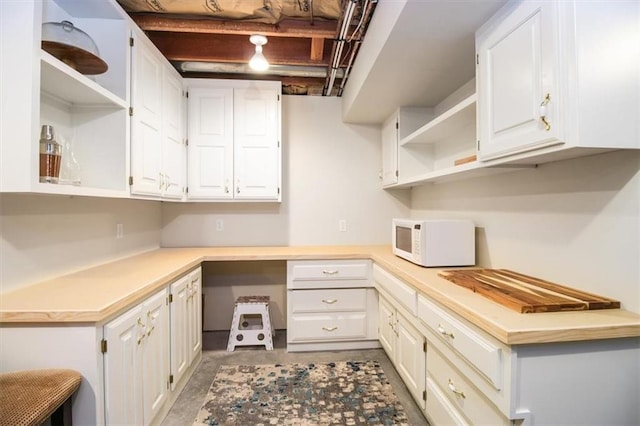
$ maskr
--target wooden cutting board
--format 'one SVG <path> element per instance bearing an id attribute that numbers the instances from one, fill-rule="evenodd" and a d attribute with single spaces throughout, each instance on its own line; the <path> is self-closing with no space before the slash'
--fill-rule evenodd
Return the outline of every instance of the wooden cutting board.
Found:
<path id="1" fill-rule="evenodd" d="M 462 270 L 450 270 L 438 272 L 440 276 L 458 285 L 465 287 L 506 307 L 521 313 L 530 313 L 587 310 L 620 308 L 620 302 L 600 296 L 557 284 L 504 269 L 464 269 Z"/>

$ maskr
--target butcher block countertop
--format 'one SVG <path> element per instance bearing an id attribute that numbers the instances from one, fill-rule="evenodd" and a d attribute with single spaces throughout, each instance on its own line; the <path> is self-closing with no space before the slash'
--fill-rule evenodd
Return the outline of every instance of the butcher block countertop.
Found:
<path id="1" fill-rule="evenodd" d="M 437 275 L 445 268 L 423 268 L 395 256 L 389 246 L 305 246 L 301 247 L 215 247 L 193 248 L 163 248 L 90 268 L 0 295 L 0 324 L 5 327 L 20 324 L 42 325 L 67 324 L 103 324 L 204 261 L 371 259 L 379 266 L 415 287 L 417 291 L 446 307 L 506 344 L 544 343 L 640 336 L 640 315 L 620 309 L 613 309 L 525 314 L 516 312 L 467 289 L 452 283 Z"/>

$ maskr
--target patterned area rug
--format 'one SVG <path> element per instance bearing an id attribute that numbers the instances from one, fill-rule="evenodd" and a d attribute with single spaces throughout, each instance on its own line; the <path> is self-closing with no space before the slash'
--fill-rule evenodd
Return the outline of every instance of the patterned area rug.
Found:
<path id="1" fill-rule="evenodd" d="M 386 425 L 410 425 L 408 417 L 377 361 L 349 362 L 245 366 L 221 366 L 216 375 L 194 425 Z"/>

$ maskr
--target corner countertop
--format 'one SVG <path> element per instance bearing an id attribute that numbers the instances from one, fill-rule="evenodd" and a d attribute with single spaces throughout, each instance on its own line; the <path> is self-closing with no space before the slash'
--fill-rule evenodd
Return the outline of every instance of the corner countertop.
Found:
<path id="1" fill-rule="evenodd" d="M 295 247 L 232 247 L 162 248 L 118 260 L 22 288 L 0 295 L 0 326 L 22 325 L 87 324 L 101 325 L 185 273 L 206 261 L 372 259 L 375 263 L 414 287 L 418 292 L 443 305 L 506 344 L 544 343 L 640 336 L 640 315 L 620 309 L 526 314 L 520 314 L 439 277 L 436 273 L 445 268 L 422 268 L 393 255 L 389 246 L 303 246 Z"/>

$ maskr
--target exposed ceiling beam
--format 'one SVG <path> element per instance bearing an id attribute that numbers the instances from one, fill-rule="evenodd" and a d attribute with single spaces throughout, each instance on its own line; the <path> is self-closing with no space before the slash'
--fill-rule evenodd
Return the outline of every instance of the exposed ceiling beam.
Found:
<path id="1" fill-rule="evenodd" d="M 314 62 L 318 62 L 318 63 L 322 62 L 324 51 L 324 40 L 320 38 L 312 38 L 311 45 L 310 60 Z"/>
<path id="2" fill-rule="evenodd" d="M 248 62 L 255 52 L 255 48 L 249 41 L 247 35 L 233 35 L 159 32 L 149 32 L 148 36 L 163 54 L 172 61 L 244 62 Z M 272 37 L 264 47 L 263 52 L 270 64 L 309 65 L 313 39 L 305 38 L 286 38 Z M 322 50 L 316 46 L 315 54 L 321 54 L 321 56 L 313 61 L 315 65 L 328 65 L 332 40 L 320 39 Z"/>
<path id="3" fill-rule="evenodd" d="M 286 37 L 334 39 L 336 30 L 336 21 L 315 20 L 311 23 L 305 20 L 286 19 L 276 25 L 252 22 L 210 19 L 191 19 L 179 17 L 167 17 L 155 15 L 135 14 L 131 16 L 138 26 L 145 31 L 162 31 L 169 32 L 215 34 L 242 35 L 248 35 L 257 33 L 274 37 Z"/>

